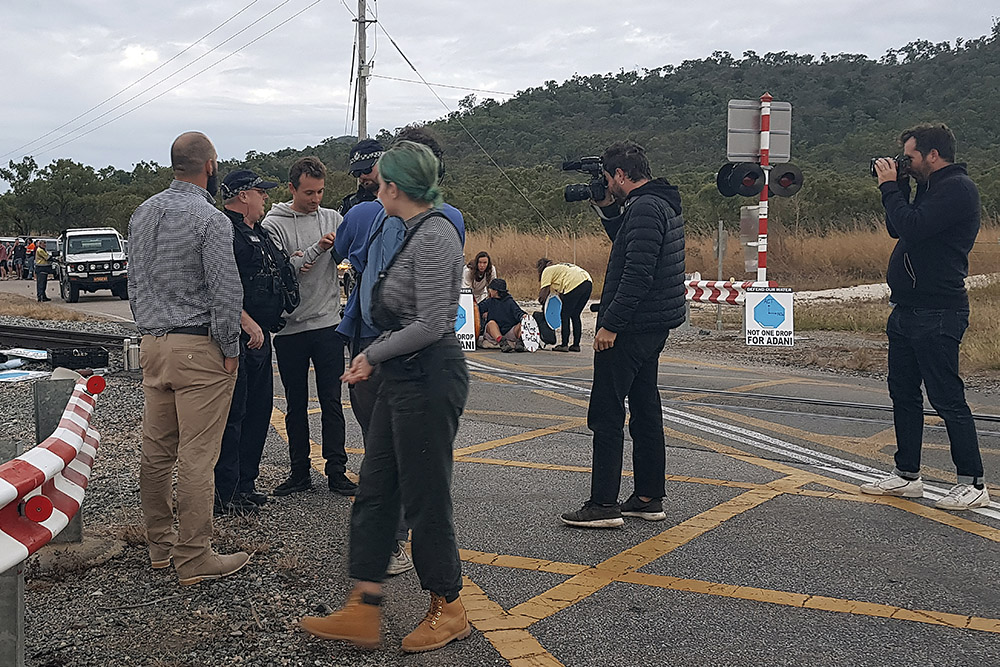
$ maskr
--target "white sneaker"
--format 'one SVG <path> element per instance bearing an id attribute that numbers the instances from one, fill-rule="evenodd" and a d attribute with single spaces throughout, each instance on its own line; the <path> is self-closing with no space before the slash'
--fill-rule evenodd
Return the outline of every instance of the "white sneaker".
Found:
<path id="1" fill-rule="evenodd" d="M 391 556 L 386 572 L 387 576 L 394 576 L 410 570 L 414 568 L 412 560 L 405 549 L 405 541 L 398 541 L 396 549 Z"/>
<path id="2" fill-rule="evenodd" d="M 860 491 L 865 494 L 874 495 L 893 496 L 911 498 L 920 498 L 924 496 L 923 483 L 921 479 L 913 480 L 907 480 L 893 473 L 882 479 L 860 485 Z"/>
<path id="3" fill-rule="evenodd" d="M 936 508 L 948 510 L 963 510 L 979 508 L 987 506 L 990 502 L 989 494 L 987 488 L 978 489 L 969 484 L 957 484 L 942 498 L 935 503 Z"/>

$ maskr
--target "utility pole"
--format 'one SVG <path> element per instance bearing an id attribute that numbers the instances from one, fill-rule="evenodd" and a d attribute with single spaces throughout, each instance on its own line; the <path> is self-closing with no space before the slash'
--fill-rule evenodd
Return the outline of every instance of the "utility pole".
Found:
<path id="1" fill-rule="evenodd" d="M 367 28 L 366 9 L 366 0 L 358 0 L 357 36 L 358 52 L 358 87 L 357 92 L 358 114 L 358 141 L 368 138 L 367 127 L 367 80 L 370 75 L 370 66 L 366 59 L 366 32 Z"/>

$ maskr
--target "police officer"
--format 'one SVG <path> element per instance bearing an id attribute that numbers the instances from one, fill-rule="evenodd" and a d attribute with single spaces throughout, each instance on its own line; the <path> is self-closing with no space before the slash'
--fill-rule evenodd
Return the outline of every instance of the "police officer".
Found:
<path id="1" fill-rule="evenodd" d="M 382 144 L 375 139 L 365 139 L 354 145 L 349 154 L 349 172 L 351 176 L 357 179 L 358 185 L 357 191 L 343 198 L 339 212 L 344 216 L 356 204 L 368 201 L 375 201 L 379 186 L 377 161 L 384 151 Z"/>
<path id="2" fill-rule="evenodd" d="M 245 297 L 241 317 L 240 360 L 237 381 L 215 472 L 216 497 L 215 513 L 256 514 L 268 497 L 256 491 L 255 482 L 270 420 L 273 398 L 273 377 L 270 333 L 279 331 L 284 324 L 281 314 L 287 305 L 282 286 L 282 268 L 288 265 L 288 257 L 276 247 L 259 224 L 264 215 L 268 189 L 276 187 L 278 183 L 263 180 L 250 170 L 239 170 L 226 175 L 221 188 L 225 214 L 234 224 L 234 253 Z M 295 274 L 286 270 L 286 276 Z"/>

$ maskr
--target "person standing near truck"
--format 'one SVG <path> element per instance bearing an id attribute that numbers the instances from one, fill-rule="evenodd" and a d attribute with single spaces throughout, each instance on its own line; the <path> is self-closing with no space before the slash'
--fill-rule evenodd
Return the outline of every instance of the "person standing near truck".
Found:
<path id="1" fill-rule="evenodd" d="M 38 302 L 45 302 L 52 300 L 46 296 L 46 291 L 48 278 L 52 271 L 51 260 L 51 256 L 46 248 L 46 240 L 38 240 L 34 260 L 34 267 L 36 282 L 36 294 Z"/>

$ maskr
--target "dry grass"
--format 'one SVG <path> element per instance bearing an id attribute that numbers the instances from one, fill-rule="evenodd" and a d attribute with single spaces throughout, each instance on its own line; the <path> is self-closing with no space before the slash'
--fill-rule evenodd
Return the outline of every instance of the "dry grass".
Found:
<path id="1" fill-rule="evenodd" d="M 104 321 L 103 319 L 56 305 L 52 303 L 39 303 L 34 300 L 15 294 L 0 292 L 0 316 L 7 316 L 22 317 L 41 320 L 86 321 Z"/>
<path id="2" fill-rule="evenodd" d="M 796 290 L 823 289 L 884 281 L 886 267 L 894 242 L 881 227 L 873 224 L 846 231 L 832 231 L 824 235 L 788 234 L 779 228 L 769 235 L 768 278 Z M 578 237 L 568 234 L 535 235 L 511 230 L 468 232 L 466 243 L 467 260 L 483 249 L 490 253 L 501 277 L 505 279 L 512 294 L 518 299 L 533 299 L 539 290 L 535 262 L 543 256 L 559 261 L 573 262 L 588 270 L 594 279 L 594 294 L 600 294 L 610 246 L 607 237 L 593 234 Z M 994 224 L 983 227 L 970 258 L 970 274 L 994 273 L 1000 266 L 1000 229 Z M 686 239 L 687 272 L 700 272 L 704 280 L 713 280 L 718 275 L 712 236 L 689 235 Z M 736 237 L 730 236 L 723 262 L 723 279 L 748 280 L 756 277 L 744 271 L 743 250 Z"/>

